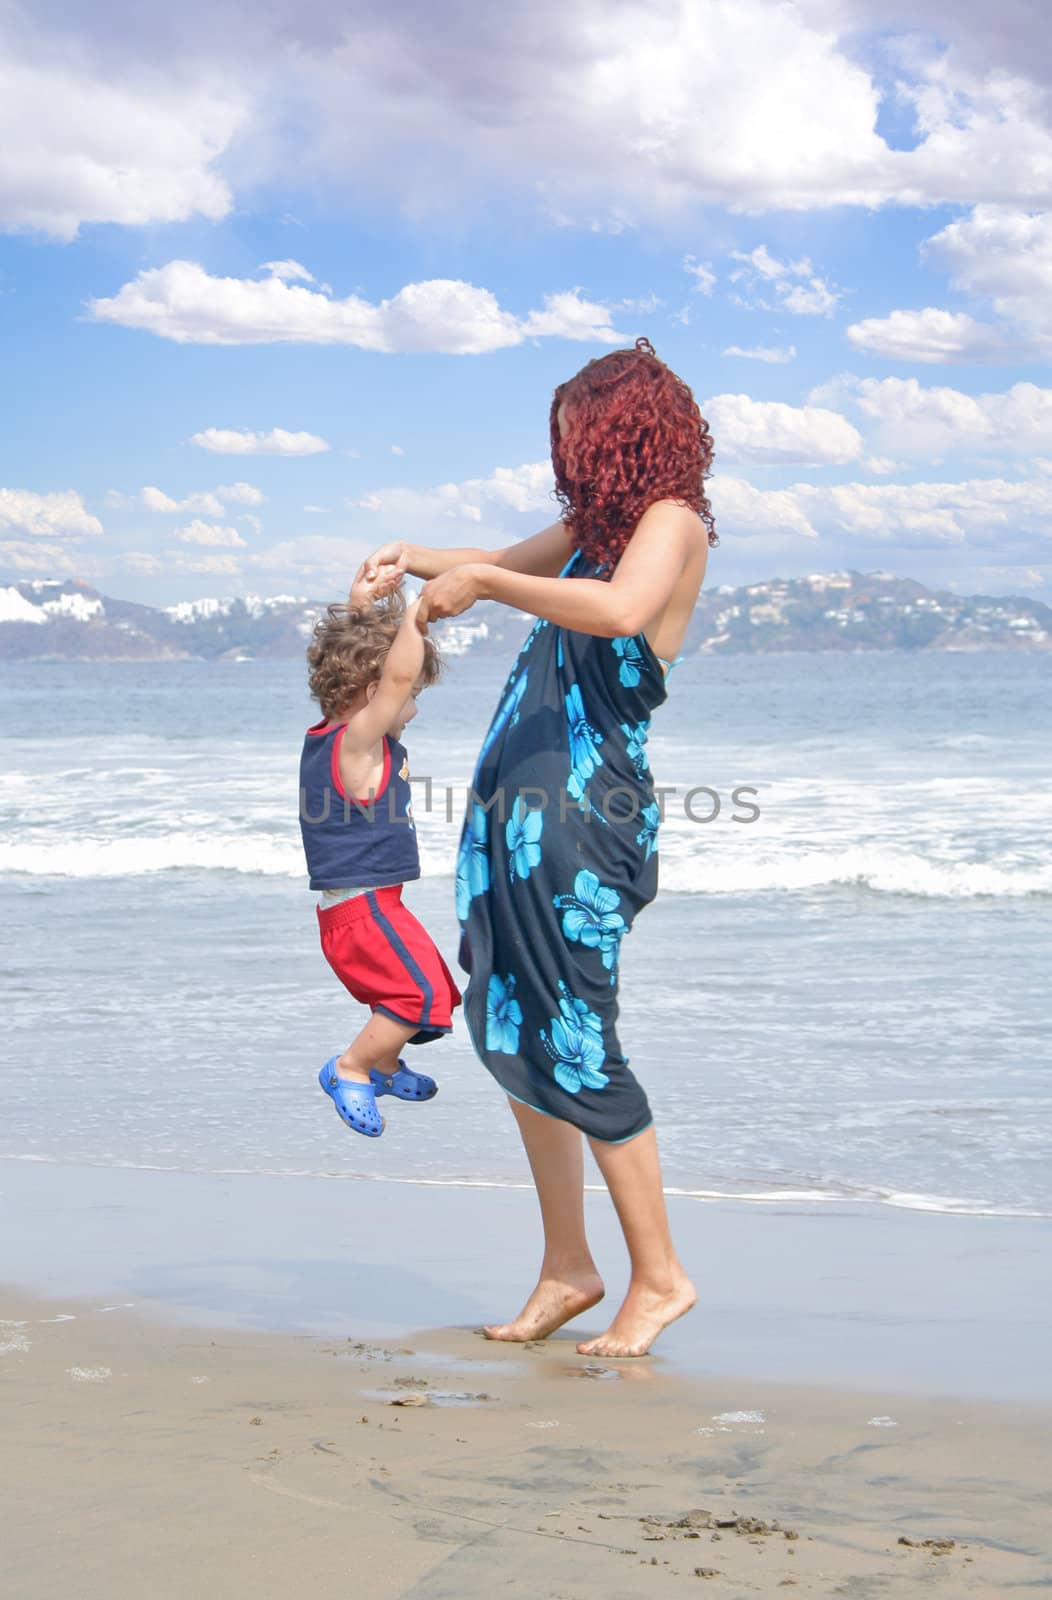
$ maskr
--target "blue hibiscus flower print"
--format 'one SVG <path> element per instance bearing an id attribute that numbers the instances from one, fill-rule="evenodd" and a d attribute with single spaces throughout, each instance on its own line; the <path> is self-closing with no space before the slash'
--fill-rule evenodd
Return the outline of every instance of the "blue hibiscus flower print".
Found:
<path id="1" fill-rule="evenodd" d="M 641 666 L 643 656 L 635 637 L 627 636 L 612 639 L 611 643 L 614 650 L 621 659 L 619 667 L 619 679 L 623 686 L 634 687 L 639 684 L 641 677 Z"/>
<path id="2" fill-rule="evenodd" d="M 541 849 L 540 840 L 543 832 L 544 814 L 542 810 L 526 808 L 521 795 L 516 798 L 511 816 L 506 824 L 505 835 L 509 859 L 509 874 L 512 882 L 518 877 L 523 880 L 541 860 Z"/>
<path id="3" fill-rule="evenodd" d="M 574 684 L 565 697 L 570 749 L 571 771 L 566 785 L 567 791 L 574 799 L 581 800 L 587 783 L 597 768 L 604 764 L 597 747 L 603 742 L 603 736 L 594 729 L 587 719 L 579 686 Z"/>
<path id="4" fill-rule="evenodd" d="M 528 666 L 512 681 L 508 692 L 498 708 L 480 751 L 476 768 L 476 772 L 499 734 L 509 722 L 513 725 L 519 720 L 519 707 L 527 686 Z"/>
<path id="5" fill-rule="evenodd" d="M 656 803 L 652 803 L 643 808 L 641 815 L 643 826 L 636 837 L 636 841 L 644 850 L 644 860 L 648 859 L 657 849 L 656 839 L 660 820 L 660 809 Z"/>
<path id="6" fill-rule="evenodd" d="M 474 802 L 471 812 L 465 821 L 458 855 L 456 873 L 456 907 L 458 919 L 462 924 L 468 919 L 471 899 L 485 893 L 490 888 L 490 869 L 488 851 L 488 814 L 479 802 Z"/>
<path id="7" fill-rule="evenodd" d="M 637 776 L 641 776 L 650 768 L 645 746 L 648 736 L 649 722 L 643 721 L 633 726 L 626 723 L 619 724 L 626 741 L 626 753 L 633 763 Z"/>
<path id="8" fill-rule="evenodd" d="M 541 631 L 550 625 L 547 619 L 537 619 L 523 643 L 516 657 L 516 665 L 528 653 Z"/>
<path id="9" fill-rule="evenodd" d="M 607 1086 L 609 1078 L 601 1069 L 605 1056 L 601 1019 L 589 1010 L 586 1003 L 572 995 L 566 985 L 560 980 L 559 1016 L 550 1020 L 550 1032 L 540 1029 L 542 1044 L 554 1063 L 554 1076 L 559 1085 L 570 1094 L 578 1094 L 583 1087 L 599 1091 Z"/>
<path id="10" fill-rule="evenodd" d="M 486 1023 L 486 1049 L 512 1055 L 518 1054 L 520 1028 L 523 1020 L 521 1006 L 514 997 L 515 979 L 510 973 L 502 980 L 498 974 L 490 976 L 487 992 Z"/>
<path id="11" fill-rule="evenodd" d="M 583 868 L 575 877 L 573 893 L 553 896 L 553 904 L 564 911 L 562 930 L 568 940 L 600 951 L 604 967 L 612 972 L 617 961 L 620 941 L 626 929 L 624 918 L 616 909 L 620 903 L 620 895 L 611 888 L 602 886 L 597 874 Z"/>

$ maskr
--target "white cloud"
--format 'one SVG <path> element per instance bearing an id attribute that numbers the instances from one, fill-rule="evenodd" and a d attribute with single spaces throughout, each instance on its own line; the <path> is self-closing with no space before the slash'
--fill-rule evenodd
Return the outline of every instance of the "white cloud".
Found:
<path id="1" fill-rule="evenodd" d="M 1044 330 L 1052 330 L 1052 211 L 1028 213 L 1002 207 L 978 206 L 968 218 L 951 223 L 923 244 L 922 257 L 948 269 L 954 288 L 990 299 L 999 315 L 1022 327 L 1035 325 Z"/>
<path id="2" fill-rule="evenodd" d="M 824 280 L 818 277 L 813 276 L 808 279 L 807 284 L 795 284 L 787 291 L 782 299 L 783 308 L 793 314 L 800 315 L 831 315 L 839 300 L 839 293 L 830 289 Z"/>
<path id="3" fill-rule="evenodd" d="M 295 573 L 302 578 L 324 578 L 333 589 L 346 588 L 357 567 L 374 546 L 372 542 L 364 538 L 351 539 L 318 535 L 307 535 L 281 542 L 247 557 L 245 562 L 252 568 L 268 572 Z"/>
<path id="4" fill-rule="evenodd" d="M 918 311 L 895 310 L 886 317 L 867 319 L 847 329 L 849 340 L 859 349 L 886 357 L 931 363 L 946 362 L 1003 363 L 1047 359 L 1052 353 L 1052 211 L 1026 212 L 1007 206 L 978 205 L 968 217 L 948 225 L 921 245 L 921 259 L 948 270 L 952 287 L 975 298 L 990 300 L 1000 322 L 978 321 L 969 314 L 928 307 Z"/>
<path id="5" fill-rule="evenodd" d="M 848 327 L 847 339 L 859 350 L 885 358 L 926 363 L 999 363 L 1019 358 L 1020 350 L 995 326 L 978 322 L 967 314 L 928 307 L 918 311 L 895 310 L 886 317 L 865 319 Z"/>
<path id="6" fill-rule="evenodd" d="M 888 35 L 903 29 L 915 50 L 924 35 L 947 42 L 953 60 L 970 69 L 1006 69 L 1052 85 L 1052 47 L 1040 8 L 1035 8 L 1031 0 L 1003 0 L 995 7 L 987 0 L 957 0 L 951 11 L 942 0 L 796 0 L 799 10 L 811 24 L 833 27 L 838 32 L 876 28 Z"/>
<path id="7" fill-rule="evenodd" d="M 244 547 L 246 542 L 235 527 L 207 523 L 195 518 L 191 522 L 176 529 L 173 536 L 184 543 L 206 546 L 221 547 Z"/>
<path id="8" fill-rule="evenodd" d="M 898 24 L 929 38 L 899 52 L 899 101 L 913 119 L 913 148 L 892 148 L 876 129 L 883 91 L 867 62 L 886 63 L 890 16 L 871 0 L 734 0 L 510 0 L 483 17 L 475 7 L 446 8 L 440 26 L 420 7 L 359 6 L 352 26 L 337 8 L 274 0 L 263 8 L 235 0 L 220 9 L 188 0 L 177 15 L 114 0 L 101 12 L 71 5 L 6 8 L 10 22 L 0 94 L 3 216 L 69 237 L 83 219 L 134 223 L 226 214 L 231 193 L 303 189 L 335 205 L 379 199 L 416 223 L 523 196 L 550 216 L 608 232 L 720 205 L 742 213 L 858 206 L 994 203 L 1047 204 L 1052 147 L 1045 102 L 1030 78 L 1051 77 L 1040 8 L 1013 0 L 980 18 L 981 0 L 894 8 Z M 305 282 L 280 261 L 267 264 L 274 283 Z M 859 19 L 879 32 L 874 46 L 858 37 Z"/>
<path id="9" fill-rule="evenodd" d="M 773 256 L 763 243 L 748 252 L 731 251 L 731 258 L 741 263 L 740 267 L 729 275 L 731 282 L 742 286 L 736 297 L 737 302 L 750 309 L 783 310 L 795 315 L 831 315 L 840 299 L 840 291 L 832 289 L 823 278 L 815 274 L 811 261 L 806 258 L 786 263 Z M 773 301 L 763 297 L 772 292 L 777 297 Z"/>
<path id="10" fill-rule="evenodd" d="M 0 540 L 0 562 L 14 570 L 45 574 L 49 576 L 74 575 L 82 570 L 80 564 L 74 561 L 67 548 L 57 545 L 35 542 L 31 543 Z"/>
<path id="11" fill-rule="evenodd" d="M 719 531 L 742 537 L 775 533 L 795 535 L 810 539 L 818 538 L 818 531 L 812 524 L 796 496 L 790 490 L 760 490 L 745 480 L 720 474 L 713 477 L 709 487 L 710 501 Z"/>
<path id="12" fill-rule="evenodd" d="M 0 488 L 0 531 L 7 530 L 45 537 L 99 535 L 103 533 L 102 523 L 85 509 L 80 494 L 71 490 L 41 494 L 27 490 Z"/>
<path id="13" fill-rule="evenodd" d="M 397 456 L 404 456 L 405 452 L 404 448 L 393 443 L 390 447 L 391 453 Z"/>
<path id="14" fill-rule="evenodd" d="M 144 68 L 114 73 L 103 60 L 93 67 L 77 43 L 52 35 L 34 46 L 16 36 L 4 42 L 0 55 L 0 228 L 36 230 L 66 241 L 75 238 L 82 224 L 112 222 L 128 225 L 184 221 L 198 214 L 215 221 L 228 214 L 231 204 L 230 188 L 214 167 L 247 115 L 246 98 L 240 86 L 227 82 L 219 71 L 189 82 L 180 73 Z"/>
<path id="15" fill-rule="evenodd" d="M 291 432 L 277 427 L 266 433 L 238 430 L 208 428 L 192 435 L 191 442 L 213 453 L 240 455 L 306 456 L 323 452 L 331 448 L 326 440 L 308 432 Z"/>
<path id="16" fill-rule="evenodd" d="M 940 457 L 957 453 L 973 456 L 978 452 L 1001 455 L 1022 453 L 1031 459 L 1037 451 L 1052 450 L 1052 389 L 1021 382 L 1004 391 L 972 395 L 947 386 L 926 387 L 914 378 L 862 379 L 845 377 L 814 391 L 809 399 L 816 400 L 836 395 L 841 404 L 853 405 L 870 426 L 880 450 L 909 459 Z"/>
<path id="17" fill-rule="evenodd" d="M 437 518 L 489 524 L 495 529 L 500 528 L 502 511 L 521 513 L 547 511 L 555 510 L 550 494 L 554 484 L 550 462 L 545 461 L 512 468 L 498 467 L 487 477 L 449 483 L 421 490 L 398 486 L 373 491 L 351 503 L 392 523 L 400 522 L 426 530 L 428 523 Z"/>
<path id="18" fill-rule="evenodd" d="M 300 263 L 292 259 L 265 262 L 261 265 L 260 270 L 265 271 L 271 276 L 287 282 L 292 281 L 300 281 L 311 283 L 316 281 L 313 274 Z"/>
<path id="19" fill-rule="evenodd" d="M 168 553 L 164 570 L 175 573 L 188 573 L 218 576 L 238 576 L 242 569 L 238 558 L 234 555 L 222 553 L 191 555 L 185 552 L 175 551 Z"/>
<path id="20" fill-rule="evenodd" d="M 611 325 L 609 308 L 581 299 L 578 289 L 544 296 L 544 307 L 521 318 L 501 309 L 493 293 L 461 280 L 435 279 L 406 285 L 390 298 L 374 304 L 355 294 L 340 300 L 271 275 L 263 280 L 213 277 L 194 261 L 173 261 L 163 267 L 145 270 L 111 297 L 90 301 L 88 309 L 94 319 L 147 331 L 176 342 L 227 345 L 285 342 L 356 346 L 370 351 L 478 354 L 516 345 L 531 337 L 556 337 L 615 345 L 624 338 Z"/>
<path id="21" fill-rule="evenodd" d="M 195 491 L 180 500 L 172 497 L 155 486 L 146 486 L 141 490 L 140 501 L 145 509 L 159 513 L 194 513 L 213 517 L 222 516 L 227 503 L 254 506 L 264 505 L 266 498 L 259 489 L 249 483 L 238 482 L 230 485 L 221 485 L 211 491 Z M 114 504 L 123 504 L 126 500 L 125 496 L 116 496 Z"/>
<path id="22" fill-rule="evenodd" d="M 151 553 L 134 551 L 125 553 L 120 559 L 119 565 L 133 575 L 147 577 L 160 576 L 168 570 L 168 564 L 165 559 Z"/>
<path id="23" fill-rule="evenodd" d="M 147 485 L 138 497 L 144 509 L 158 512 L 194 512 L 202 517 L 223 517 L 225 506 L 262 506 L 268 497 L 252 483 L 223 483 L 213 490 L 196 490 L 181 499 L 177 499 L 152 485 Z M 129 500 L 125 494 L 115 494 L 112 504 L 122 508 Z"/>
<path id="24" fill-rule="evenodd" d="M 723 355 L 759 361 L 768 364 L 787 364 L 794 360 L 797 354 L 796 346 L 782 347 L 767 347 L 759 346 L 747 348 L 732 345 L 723 350 Z"/>
<path id="25" fill-rule="evenodd" d="M 731 258 L 740 262 L 751 268 L 758 276 L 769 281 L 776 281 L 782 279 L 790 269 L 783 263 L 769 254 L 765 245 L 761 243 L 750 252 L 730 251 Z M 732 281 L 736 281 L 744 275 L 741 271 L 731 274 Z M 801 263 L 803 270 L 810 271 L 810 263 Z"/>
<path id="26" fill-rule="evenodd" d="M 145 509 L 158 513 L 200 512 L 205 515 L 220 516 L 223 512 L 223 505 L 215 494 L 208 492 L 194 492 L 180 501 L 173 498 L 155 486 L 145 486 L 141 492 L 141 503 Z"/>
<path id="27" fill-rule="evenodd" d="M 610 326 L 610 309 L 598 304 L 581 299 L 579 288 L 574 290 L 544 295 L 544 311 L 532 311 L 516 326 L 522 337 L 556 337 L 585 342 L 596 342 L 613 345 L 626 342 L 626 337 Z M 508 342 L 517 343 L 521 340 L 516 338 Z"/>
<path id="28" fill-rule="evenodd" d="M 626 312 L 641 315 L 649 315 L 660 309 L 664 302 L 652 291 L 638 297 L 626 297 L 612 304 L 611 311 L 620 312 Z"/>
<path id="29" fill-rule="evenodd" d="M 1001 555 L 1015 554 L 1025 561 L 1049 543 L 1052 520 L 1052 482 L 988 479 L 910 484 L 869 484 L 857 482 L 824 486 L 800 482 L 780 491 L 760 491 L 742 480 L 714 476 L 711 483 L 713 509 L 720 534 L 748 537 L 780 532 L 809 538 L 846 536 L 867 544 L 895 545 L 905 550 L 968 547 L 976 549 L 996 548 Z"/>
<path id="30" fill-rule="evenodd" d="M 218 486 L 214 492 L 217 499 L 226 504 L 237 504 L 246 506 L 257 507 L 265 505 L 267 498 L 255 485 L 242 481 L 238 481 L 232 484 Z"/>
<path id="31" fill-rule="evenodd" d="M 698 262 L 694 256 L 689 254 L 684 257 L 683 264 L 684 270 L 695 279 L 693 287 L 695 291 L 710 297 L 717 281 L 716 275 L 711 268 L 711 264 Z"/>
<path id="32" fill-rule="evenodd" d="M 700 407 L 710 426 L 720 460 L 819 465 L 847 463 L 862 456 L 864 443 L 857 429 L 839 413 L 816 406 L 794 407 L 783 403 L 757 401 L 744 394 L 722 394 L 709 399 Z"/>

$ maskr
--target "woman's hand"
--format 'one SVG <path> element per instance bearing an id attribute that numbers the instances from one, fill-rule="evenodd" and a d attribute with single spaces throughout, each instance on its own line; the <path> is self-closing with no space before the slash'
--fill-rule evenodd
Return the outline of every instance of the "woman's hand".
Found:
<path id="1" fill-rule="evenodd" d="M 387 543 L 376 550 L 364 561 L 360 570 L 368 579 L 373 576 L 377 568 L 388 565 L 398 565 L 403 573 L 407 570 L 410 549 L 409 542 L 402 540 L 395 540 Z"/>
<path id="2" fill-rule="evenodd" d="M 437 619 L 456 616 L 468 609 L 481 597 L 483 568 L 477 564 L 464 564 L 453 568 L 425 583 L 420 595 L 415 623 L 422 632 L 426 632 L 428 623 Z"/>
<path id="3" fill-rule="evenodd" d="M 397 560 L 390 562 L 381 562 L 376 559 L 379 552 L 363 561 L 352 582 L 349 595 L 349 603 L 352 608 L 366 609 L 374 605 L 377 600 L 386 597 L 401 585 L 405 571 L 404 564 Z"/>

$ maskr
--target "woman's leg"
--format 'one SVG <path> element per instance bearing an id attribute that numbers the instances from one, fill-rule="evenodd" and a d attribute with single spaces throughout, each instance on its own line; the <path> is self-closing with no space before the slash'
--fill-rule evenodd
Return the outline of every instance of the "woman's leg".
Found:
<path id="1" fill-rule="evenodd" d="M 603 1298 L 604 1288 L 585 1238 L 583 1198 L 583 1146 L 581 1133 L 569 1123 L 544 1115 L 516 1101 L 510 1101 L 528 1157 L 540 1204 L 544 1233 L 544 1254 L 537 1284 L 518 1317 L 508 1324 L 486 1326 L 486 1338 L 517 1342 L 543 1338 Z"/>
<path id="2" fill-rule="evenodd" d="M 610 1328 L 603 1335 L 577 1346 L 580 1354 L 608 1356 L 643 1356 L 662 1329 L 691 1309 L 696 1299 L 695 1291 L 675 1253 L 669 1230 L 655 1130 L 653 1126 L 623 1145 L 590 1139 L 590 1145 L 615 1205 L 630 1256 L 631 1272 L 629 1290 Z"/>

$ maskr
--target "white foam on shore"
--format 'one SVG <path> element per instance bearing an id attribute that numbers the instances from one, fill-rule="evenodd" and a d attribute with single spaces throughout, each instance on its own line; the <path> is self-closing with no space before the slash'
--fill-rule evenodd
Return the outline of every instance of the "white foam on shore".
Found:
<path id="1" fill-rule="evenodd" d="M 1002 1218 L 1006 1220 L 1052 1220 L 1052 1212 L 1018 1206 L 997 1206 L 963 1197 L 951 1197 L 868 1188 L 736 1190 L 700 1189 L 666 1186 L 663 1191 L 666 1197 L 709 1203 L 730 1203 L 760 1206 L 789 1207 L 800 1205 L 830 1206 L 876 1205 L 949 1216 Z M 534 1192 L 529 1182 L 459 1176 L 453 1178 L 338 1171 L 297 1168 L 189 1167 L 184 1165 L 112 1160 L 104 1162 L 84 1160 L 68 1163 L 59 1157 L 30 1153 L 0 1153 L 0 1161 L 31 1162 L 61 1166 L 69 1164 L 100 1170 L 153 1171 L 212 1177 L 240 1176 L 260 1178 L 331 1180 L 429 1188 Z M 602 1184 L 585 1184 L 586 1193 L 606 1194 Z M 110 1306 L 98 1310 L 120 1309 Z"/>
<path id="2" fill-rule="evenodd" d="M 781 894 L 844 888 L 923 899 L 1017 898 L 1052 895 L 1052 863 L 1017 865 L 990 862 L 934 860 L 919 852 L 877 845 L 825 849 L 775 848 L 743 850 L 690 849 L 678 838 L 661 855 L 661 893 L 721 895 Z M 136 836 L 52 835 L 41 829 L 0 843 L 0 873 L 20 876 L 82 879 L 135 877 L 170 872 L 222 872 L 248 876 L 305 879 L 300 841 L 276 834 L 194 829 Z M 440 844 L 422 841 L 421 877 L 453 879 L 455 837 Z"/>
<path id="3" fill-rule="evenodd" d="M 25 1320 L 5 1319 L 0 1319 L 0 1356 L 8 1354 L 25 1353 L 31 1348 L 31 1342 L 23 1331 L 27 1324 Z"/>

